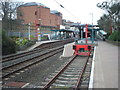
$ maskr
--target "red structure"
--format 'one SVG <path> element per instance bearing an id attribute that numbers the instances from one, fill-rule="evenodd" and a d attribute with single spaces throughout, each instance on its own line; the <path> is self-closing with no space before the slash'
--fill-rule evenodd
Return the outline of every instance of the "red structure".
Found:
<path id="1" fill-rule="evenodd" d="M 92 44 L 88 44 L 88 24 L 86 24 L 85 29 L 86 27 L 85 32 L 85 39 L 86 37 L 85 43 L 77 43 L 74 45 L 73 46 L 73 50 L 75 51 L 74 54 L 76 55 L 80 55 L 89 56 L 92 50 L 93 46 Z"/>
<path id="2" fill-rule="evenodd" d="M 92 45 L 89 45 L 85 44 L 81 45 L 77 44 L 78 45 L 73 45 L 73 50 L 75 50 L 74 54 L 75 52 L 75 55 L 82 55 L 89 56 L 91 51 L 92 51 Z"/>

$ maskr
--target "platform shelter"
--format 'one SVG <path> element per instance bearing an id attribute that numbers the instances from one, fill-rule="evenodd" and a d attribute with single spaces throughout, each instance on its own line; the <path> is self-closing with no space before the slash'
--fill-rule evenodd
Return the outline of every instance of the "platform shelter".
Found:
<path id="1" fill-rule="evenodd" d="M 87 36 L 91 38 L 92 42 L 94 42 L 95 37 L 96 39 L 97 31 L 99 31 L 100 30 L 98 26 L 97 25 L 93 25 L 87 24 L 88 31 L 87 32 Z M 85 38 L 86 28 L 86 24 L 81 24 L 77 27 L 79 28 L 80 37 L 81 39 Z"/>
<path id="2" fill-rule="evenodd" d="M 58 29 L 60 30 L 50 30 L 53 31 L 55 34 L 55 39 L 60 39 L 58 40 L 65 39 L 69 38 L 74 37 L 74 31 L 72 30 L 62 29 Z"/>

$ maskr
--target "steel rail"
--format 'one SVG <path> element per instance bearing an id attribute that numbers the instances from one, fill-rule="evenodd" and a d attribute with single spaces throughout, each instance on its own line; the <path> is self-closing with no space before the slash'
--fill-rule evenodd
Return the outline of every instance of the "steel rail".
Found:
<path id="1" fill-rule="evenodd" d="M 69 62 L 65 65 L 66 66 L 62 68 L 59 72 L 60 73 L 58 73 L 45 85 L 42 90 L 45 90 L 49 88 L 53 83 L 60 75 L 72 62 L 72 60 L 73 62 L 76 57 L 76 55 L 75 55 L 71 58 L 70 62 Z"/>
<path id="2" fill-rule="evenodd" d="M 82 71 L 79 76 L 79 78 L 76 84 L 75 89 L 76 90 L 79 88 L 79 85 L 81 81 L 83 74 L 84 73 L 89 59 L 90 55 L 89 55 L 82 69 Z M 91 52 L 90 53 L 91 55 Z"/>
<path id="3" fill-rule="evenodd" d="M 16 54 L 6 57 L 2 58 L 2 63 L 16 59 L 24 56 L 33 54 L 34 53 L 42 51 L 41 49 L 37 49 L 35 50 L 29 51 Z"/>
<path id="4" fill-rule="evenodd" d="M 45 90 L 49 88 L 55 81 L 60 75 L 60 74 L 64 72 L 67 67 L 73 62 L 76 57 L 77 56 L 73 56 L 70 60 L 58 73 L 45 85 L 42 90 Z M 90 56 L 89 55 L 84 65 L 80 74 L 79 73 L 79 77 L 76 84 L 75 85 L 75 90 L 77 90 L 79 86 L 81 80 L 84 72 L 86 68 L 87 64 L 88 61 Z"/>
<path id="5" fill-rule="evenodd" d="M 57 53 L 61 52 L 63 49 L 63 47 L 59 47 L 61 48 L 58 48 L 52 51 L 51 49 L 49 52 L 48 52 L 41 55 L 42 56 L 44 57 L 40 58 L 37 58 L 35 62 L 35 60 L 32 60 L 35 58 L 29 60 L 33 62 L 31 64 L 30 62 L 27 66 L 27 64 L 23 66 L 21 66 L 21 67 L 17 69 L 12 69 L 14 70 L 6 74 L 2 74 L 4 75 L 1 77 L 4 78 L 14 73 L 26 68 L 35 64 L 45 59 L 50 57 L 51 56 L 55 55 Z M 8 67 L 2 69 L 3 71 L 3 73 L 6 72 L 4 71 L 8 69 L 9 71 L 9 68 L 15 67 L 16 65 L 23 64 L 25 61 L 22 63 L 22 62 L 18 64 L 12 65 Z M 26 63 L 28 61 L 27 59 Z M 53 52 L 53 53 L 52 54 L 52 52 Z M 40 57 L 40 56 L 39 55 L 39 57 Z"/>
<path id="6" fill-rule="evenodd" d="M 41 57 L 41 56 L 51 52 L 51 51 L 55 51 L 56 49 L 56 48 L 52 50 L 48 50 L 47 52 L 44 52 L 40 54 L 29 59 L 26 59 L 23 61 L 18 62 L 11 65 L 9 65 L 1 68 L 3 69 L 1 70 L 6 69 L 12 67 L 13 65 L 17 65 L 24 62 L 29 61 L 33 59 Z M 63 46 L 62 46 L 57 49 L 63 48 Z"/>
<path id="7" fill-rule="evenodd" d="M 20 53 L 16 54 L 9 55 L 5 57 L 2 58 L 2 63 L 12 60 L 22 57 L 27 55 L 31 55 L 31 54 L 43 51 L 43 50 L 52 48 L 56 46 L 58 45 L 56 45 L 50 44 L 49 46 L 47 45 L 48 46 L 44 45 L 44 47 L 33 49 L 33 50 Z M 57 44 L 57 43 L 56 42 L 56 44 Z"/>
<path id="8" fill-rule="evenodd" d="M 44 43 L 39 46 L 38 45 L 35 49 L 28 51 L 26 51 L 21 53 L 8 55 L 4 57 L 1 58 L 3 59 L 0 59 L 1 62 L 3 63 L 9 61 L 14 60 L 21 57 L 28 55 L 30 55 L 34 53 L 36 53 L 42 51 L 46 49 L 48 49 L 60 46 L 70 42 L 74 40 L 68 40 L 70 39 L 66 40 L 63 40 L 54 42 Z M 39 48 L 40 48 L 40 49 L 39 50 Z"/>

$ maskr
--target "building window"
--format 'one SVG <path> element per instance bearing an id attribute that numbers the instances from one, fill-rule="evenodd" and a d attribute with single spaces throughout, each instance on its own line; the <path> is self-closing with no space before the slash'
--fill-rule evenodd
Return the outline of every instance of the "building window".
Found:
<path id="1" fill-rule="evenodd" d="M 50 25 L 51 23 L 51 18 L 50 20 Z"/>
<path id="2" fill-rule="evenodd" d="M 37 15 L 37 11 L 35 11 L 35 15 Z"/>

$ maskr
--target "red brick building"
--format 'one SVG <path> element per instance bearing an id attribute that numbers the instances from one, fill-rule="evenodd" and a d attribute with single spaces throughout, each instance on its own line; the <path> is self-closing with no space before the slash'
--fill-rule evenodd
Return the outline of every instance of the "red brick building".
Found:
<path id="1" fill-rule="evenodd" d="M 35 23 L 39 24 L 41 28 L 42 33 L 51 33 L 50 29 L 51 30 L 56 29 L 60 29 L 60 25 L 62 24 L 62 14 L 60 12 L 53 10 L 55 11 L 50 11 L 50 8 L 49 8 L 42 4 L 41 3 L 31 2 L 32 3 L 27 3 L 23 5 L 22 5 L 19 7 L 18 8 L 17 18 L 22 20 L 24 24 L 32 23 L 33 26 L 37 25 Z"/>

